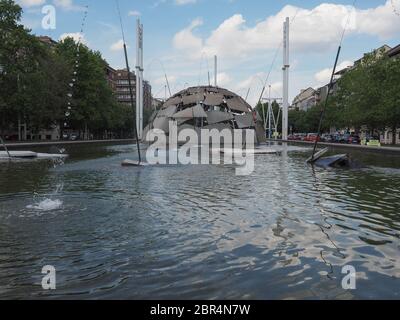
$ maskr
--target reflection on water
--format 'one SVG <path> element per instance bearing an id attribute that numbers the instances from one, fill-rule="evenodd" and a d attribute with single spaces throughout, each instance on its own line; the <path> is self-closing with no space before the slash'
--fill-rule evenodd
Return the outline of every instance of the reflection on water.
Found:
<path id="1" fill-rule="evenodd" d="M 354 154 L 366 167 L 353 170 L 323 170 L 306 166 L 305 160 L 309 154 L 307 150 L 291 149 L 278 155 L 256 155 L 255 172 L 250 176 L 236 177 L 234 166 L 158 166 L 142 168 L 121 168 L 121 160 L 134 156 L 133 146 L 112 146 L 70 147 L 66 148 L 70 157 L 63 166 L 44 161 L 0 164 L 0 298 L 139 298 L 258 299 L 346 299 L 381 298 L 398 299 L 400 288 L 400 191 L 400 157 Z M 57 270 L 57 290 L 52 292 L 41 291 L 41 270 L 44 265 L 54 265 Z M 342 268 L 352 264 L 358 272 L 357 291 L 346 291 L 341 288 Z"/>

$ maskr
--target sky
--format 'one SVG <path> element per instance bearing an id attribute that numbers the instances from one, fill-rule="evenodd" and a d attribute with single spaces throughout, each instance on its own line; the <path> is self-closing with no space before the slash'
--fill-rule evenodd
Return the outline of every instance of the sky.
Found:
<path id="1" fill-rule="evenodd" d="M 267 84 L 265 98 L 269 97 L 269 84 L 273 98 L 282 96 L 282 59 L 283 23 L 286 17 L 290 17 L 290 99 L 294 98 L 301 90 L 310 87 L 317 88 L 328 83 L 343 30 L 346 30 L 339 62 L 339 68 L 347 67 L 367 53 L 386 44 L 392 47 L 400 44 L 400 0 L 332 0 L 328 2 L 312 0 L 292 1 L 266 0 L 119 0 L 127 42 L 130 65 L 135 66 L 136 19 L 140 18 L 144 26 L 144 75 L 152 86 L 153 96 L 165 98 L 165 72 L 168 77 L 173 94 L 189 86 L 208 85 L 208 73 L 213 83 L 214 76 L 214 55 L 218 55 L 218 85 L 227 88 L 248 99 L 249 103 L 254 106 L 259 99 L 263 86 Z M 113 68 L 124 68 L 121 30 L 115 0 L 17 0 L 24 10 L 22 23 L 36 35 L 48 35 L 57 41 L 69 35 L 79 38 L 86 5 L 87 16 L 82 35 L 83 40 L 92 50 L 98 50 Z M 42 9 L 47 5 L 54 6 L 56 15 L 55 28 L 49 30 L 42 27 L 43 14 Z"/>

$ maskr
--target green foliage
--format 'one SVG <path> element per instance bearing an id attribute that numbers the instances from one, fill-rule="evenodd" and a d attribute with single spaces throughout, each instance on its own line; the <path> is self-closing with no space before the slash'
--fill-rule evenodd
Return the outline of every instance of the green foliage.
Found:
<path id="1" fill-rule="evenodd" d="M 354 128 L 358 129 L 362 126 L 367 126 L 371 131 L 378 130 L 384 130 L 388 128 L 394 129 L 400 127 L 400 59 L 392 59 L 383 54 L 380 58 L 372 54 L 364 57 L 363 62 L 344 75 L 338 81 L 338 91 L 329 99 L 329 104 L 326 110 L 323 126 L 326 131 L 332 126 L 339 128 Z M 298 111 L 291 111 L 289 114 L 289 121 L 294 127 L 296 132 L 313 132 L 317 130 L 319 117 L 321 106 L 316 106 L 306 112 Z"/>
<path id="2" fill-rule="evenodd" d="M 400 126 L 400 92 L 399 88 L 400 78 L 400 60 L 390 58 L 385 55 L 379 58 L 373 55 L 369 55 L 364 58 L 364 62 L 343 76 L 339 82 L 339 90 L 334 100 L 336 104 L 338 116 L 342 122 L 346 122 L 350 126 L 358 127 L 365 125 L 371 130 L 384 130 L 388 127 L 394 129 Z"/>
<path id="3" fill-rule="evenodd" d="M 256 110 L 261 117 L 262 118 L 263 126 L 264 124 L 265 118 L 267 118 L 269 105 L 268 103 L 258 103 L 256 107 Z M 274 116 L 277 118 L 280 113 L 280 108 L 279 104 L 275 101 L 273 101 L 272 104 L 272 108 Z M 282 127 L 281 121 L 278 121 L 278 131 L 281 131 L 281 127 Z M 267 126 L 265 127 L 268 127 L 268 123 Z"/>
<path id="4" fill-rule="evenodd" d="M 304 133 L 317 132 L 319 123 L 321 106 L 315 106 L 307 111 L 303 111 L 293 110 L 289 111 L 289 127 L 292 128 L 293 132 Z"/>
<path id="5" fill-rule="evenodd" d="M 66 118 L 67 106 L 67 94 L 72 93 L 73 97 L 71 115 L 68 121 L 69 128 L 79 131 L 89 130 L 100 137 L 105 130 L 115 130 L 119 132 L 131 133 L 133 125 L 133 116 L 131 108 L 118 104 L 107 82 L 105 73 L 106 63 L 99 52 L 92 51 L 83 44 L 77 44 L 73 39 L 68 38 L 54 46 L 45 45 L 20 24 L 22 9 L 12 0 L 0 0 L 0 65 L 2 69 L 0 76 L 0 135 L 2 130 L 15 127 L 19 119 L 27 123 L 32 132 L 58 125 L 62 128 Z M 78 74 L 73 74 L 76 61 L 79 63 Z M 73 87 L 70 86 L 73 78 L 77 79 Z"/>

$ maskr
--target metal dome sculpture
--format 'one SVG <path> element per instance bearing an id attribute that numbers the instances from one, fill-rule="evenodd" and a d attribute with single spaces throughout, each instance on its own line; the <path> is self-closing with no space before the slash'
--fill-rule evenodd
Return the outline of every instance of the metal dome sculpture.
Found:
<path id="1" fill-rule="evenodd" d="M 197 87 L 191 87 L 179 92 L 167 100 L 163 105 L 159 111 L 155 112 L 150 119 L 150 124 L 145 128 L 144 138 L 148 130 L 155 129 L 163 130 L 167 135 L 169 132 L 169 121 L 177 121 L 179 131 L 188 128 L 199 130 L 202 129 L 216 129 L 220 131 L 227 129 L 231 130 L 238 129 L 252 129 L 256 130 L 258 143 L 265 141 L 265 133 L 263 132 L 262 119 L 251 107 L 244 99 L 229 90 L 217 87 L 207 86 L 201 86 Z"/>

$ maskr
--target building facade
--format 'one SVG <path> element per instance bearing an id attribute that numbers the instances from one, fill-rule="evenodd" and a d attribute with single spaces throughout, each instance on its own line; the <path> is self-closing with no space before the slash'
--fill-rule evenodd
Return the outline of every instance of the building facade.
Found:
<path id="1" fill-rule="evenodd" d="M 399 58 L 400 56 L 400 44 L 398 45 L 397 46 L 393 48 L 389 51 L 387 53 L 390 58 Z"/>
<path id="2" fill-rule="evenodd" d="M 144 109 L 152 109 L 152 105 L 153 101 L 152 96 L 152 88 L 149 82 L 148 81 L 144 81 L 144 93 L 143 98 L 144 102 L 143 103 Z"/>
<path id="3" fill-rule="evenodd" d="M 393 49 L 389 46 L 385 44 L 379 48 L 372 51 L 366 54 L 361 58 L 354 62 L 354 65 L 355 67 L 360 65 L 364 63 L 368 55 L 371 55 L 377 59 L 378 59 L 382 57 L 386 54 L 392 50 Z"/>
<path id="4" fill-rule="evenodd" d="M 122 104 L 130 105 L 131 103 L 130 90 L 127 70 L 123 69 L 121 70 L 116 70 L 115 77 L 115 88 L 114 90 L 115 96 L 118 102 Z M 131 87 L 133 95 L 134 100 L 136 103 L 136 77 L 134 73 L 135 72 L 130 72 L 131 83 Z"/>
<path id="5" fill-rule="evenodd" d="M 54 47 L 59 43 L 57 42 L 50 37 L 46 36 L 38 36 L 37 38 L 41 43 L 46 45 L 50 47 Z"/>
<path id="6" fill-rule="evenodd" d="M 291 109 L 293 109 L 301 111 L 307 111 L 311 108 L 315 106 L 317 103 L 317 91 L 310 87 L 310 88 L 301 91 L 299 95 L 296 96 L 291 107 Z"/>
<path id="7" fill-rule="evenodd" d="M 115 92 L 116 90 L 116 74 L 117 74 L 115 69 L 114 69 L 108 65 L 106 65 L 106 68 L 105 73 L 107 82 L 112 91 Z"/>
<path id="8" fill-rule="evenodd" d="M 109 82 L 110 87 L 113 89 L 116 98 L 119 103 L 129 105 L 131 104 L 130 90 L 129 85 L 128 73 L 126 69 L 120 69 L 111 71 L 111 75 L 107 75 Z M 144 81 L 144 93 L 143 97 L 144 101 L 144 109 L 152 109 L 152 99 L 151 86 L 148 81 Z M 130 74 L 131 82 L 131 86 L 133 95 L 134 103 L 136 103 L 136 77 L 135 73 L 131 71 Z"/>
<path id="9" fill-rule="evenodd" d="M 381 143 L 384 144 L 392 144 L 393 142 L 393 130 L 388 128 L 381 134 L 380 139 Z M 400 144 L 400 129 L 397 129 L 396 134 L 395 132 L 396 143 L 397 145 Z"/>

